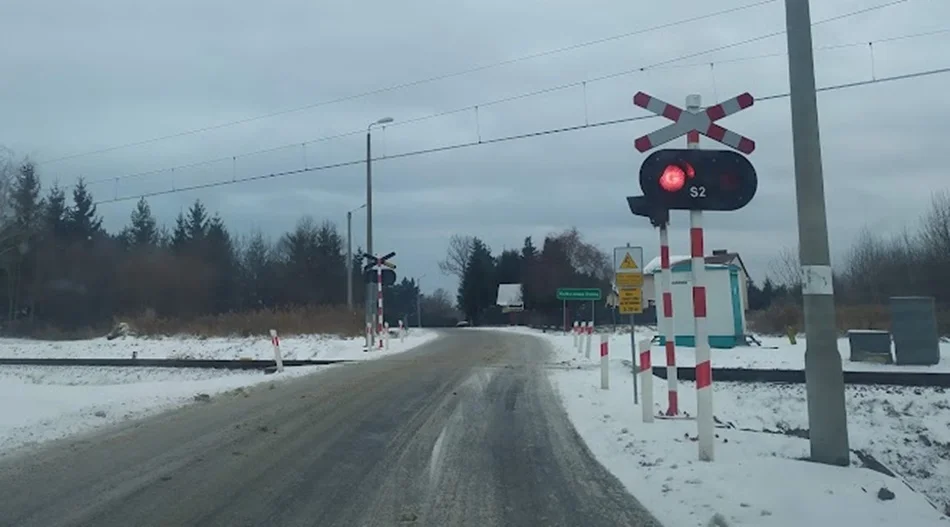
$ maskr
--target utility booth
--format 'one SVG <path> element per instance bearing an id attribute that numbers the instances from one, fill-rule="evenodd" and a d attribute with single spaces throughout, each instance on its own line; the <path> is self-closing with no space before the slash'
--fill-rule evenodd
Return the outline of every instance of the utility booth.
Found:
<path id="1" fill-rule="evenodd" d="M 744 297 L 741 293 L 740 266 L 732 264 L 706 264 L 705 265 L 705 281 L 707 300 L 707 324 L 710 348 L 726 349 L 745 344 L 746 326 Z M 672 280 L 673 318 L 675 341 L 676 346 L 695 347 L 695 340 L 692 298 L 692 263 L 690 259 L 671 264 Z M 663 306 L 660 286 L 662 282 L 660 269 L 654 269 L 653 274 L 656 306 Z M 662 321 L 662 308 L 658 307 L 657 313 L 658 325 Z M 665 336 L 659 335 L 660 345 L 665 345 Z"/>

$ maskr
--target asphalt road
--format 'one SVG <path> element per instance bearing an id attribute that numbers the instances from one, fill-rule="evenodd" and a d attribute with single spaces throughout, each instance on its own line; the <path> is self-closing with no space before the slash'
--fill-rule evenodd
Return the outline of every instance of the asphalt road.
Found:
<path id="1" fill-rule="evenodd" d="M 659 525 L 607 470 L 595 461 L 571 425 L 543 371 L 548 349 L 532 337 L 475 330 L 456 330 L 416 350 L 384 359 L 337 367 L 331 371 L 237 394 L 225 395 L 97 435 L 57 442 L 0 464 L 0 525 L 21 527 L 92 526 L 340 526 L 537 526 L 606 527 Z"/>

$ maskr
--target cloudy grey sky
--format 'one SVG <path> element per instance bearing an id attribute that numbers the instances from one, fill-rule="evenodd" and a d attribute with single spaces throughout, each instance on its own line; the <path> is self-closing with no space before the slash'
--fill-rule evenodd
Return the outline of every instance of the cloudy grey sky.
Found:
<path id="1" fill-rule="evenodd" d="M 700 93 L 707 104 L 748 91 L 758 98 L 788 91 L 784 35 L 688 59 L 659 68 L 499 104 L 483 103 L 630 70 L 785 29 L 782 1 L 683 25 L 429 83 L 161 141 L 56 161 L 60 158 L 295 108 L 748 4 L 756 0 L 646 2 L 546 0 L 275 2 L 165 0 L 161 2 L 6 0 L 0 19 L 0 144 L 39 161 L 44 180 L 69 185 L 84 175 L 98 199 L 137 195 L 189 185 L 358 159 L 365 155 L 362 134 L 300 145 L 317 138 L 359 130 L 380 117 L 392 116 L 397 122 L 373 134 L 377 153 L 392 154 L 566 126 L 643 115 L 630 100 L 639 89 L 679 105 L 688 93 Z M 440 275 L 436 265 L 452 233 L 480 235 L 496 252 L 574 225 L 603 249 L 628 243 L 644 246 L 648 259 L 657 253 L 656 232 L 628 211 L 624 197 L 639 192 L 636 176 L 642 156 L 632 148 L 633 139 L 665 123 L 655 119 L 374 163 L 375 242 L 379 250 L 396 250 L 401 275 L 424 276 L 423 289 L 456 288 L 453 279 Z M 950 133 L 949 74 L 819 94 L 819 104 L 832 251 L 840 257 L 861 227 L 888 231 L 915 225 L 933 189 L 947 187 L 936 151 Z M 950 66 L 950 32 L 885 42 L 881 39 L 950 29 L 950 1 L 908 0 L 897 5 L 814 27 L 818 86 L 838 84 Z M 763 279 L 768 263 L 782 247 L 795 247 L 797 238 L 788 98 L 764 101 L 721 123 L 758 141 L 752 159 L 761 180 L 755 201 L 740 212 L 707 215 L 707 247 L 739 250 L 755 279 Z M 153 209 L 165 224 L 198 197 L 241 233 L 257 227 L 275 238 L 306 214 L 344 224 L 345 212 L 364 203 L 364 165 L 150 198 Z M 890 0 L 812 0 L 813 22 Z M 108 229 L 116 230 L 126 223 L 135 200 L 100 205 Z M 685 213 L 673 214 L 673 253 L 688 252 Z M 409 120 L 477 104 L 478 114 L 470 110 L 400 125 Z M 354 243 L 362 243 L 366 227 L 361 212 L 354 215 Z M 186 169 L 163 170 L 219 157 L 226 160 Z M 262 154 L 241 154 L 292 145 Z"/>

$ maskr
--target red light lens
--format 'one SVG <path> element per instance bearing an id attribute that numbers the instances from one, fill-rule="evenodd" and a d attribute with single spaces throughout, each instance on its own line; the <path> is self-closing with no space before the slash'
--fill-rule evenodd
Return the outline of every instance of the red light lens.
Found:
<path id="1" fill-rule="evenodd" d="M 676 165 L 667 165 L 659 179 L 659 184 L 662 189 L 668 192 L 676 192 L 680 190 L 684 187 L 687 174 L 682 168 Z M 693 167 L 688 167 L 691 172 Z"/>

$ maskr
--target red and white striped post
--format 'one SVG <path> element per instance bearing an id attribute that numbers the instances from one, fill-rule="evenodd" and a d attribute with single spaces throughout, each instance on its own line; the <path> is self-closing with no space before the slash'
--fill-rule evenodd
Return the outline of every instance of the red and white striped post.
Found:
<path id="1" fill-rule="evenodd" d="M 592 346 L 592 339 L 594 327 L 593 322 L 589 321 L 586 324 L 586 333 L 585 356 L 586 359 L 590 359 L 591 350 Z"/>
<path id="2" fill-rule="evenodd" d="M 662 330 L 664 335 L 667 369 L 668 409 L 666 414 L 671 416 L 678 415 L 678 378 L 676 360 L 675 329 L 673 315 L 672 286 L 672 278 L 669 243 L 668 224 L 659 227 L 661 269 L 662 323 Z"/>
<path id="3" fill-rule="evenodd" d="M 653 408 L 654 404 L 653 399 L 653 380 L 651 350 L 651 341 L 647 339 L 639 342 L 640 356 L 640 376 L 642 415 L 643 422 L 650 423 L 654 421 Z"/>
<path id="4" fill-rule="evenodd" d="M 608 336 L 606 333 L 602 333 L 600 337 L 600 355 L 601 377 L 601 389 L 609 389 L 609 347 Z"/>
<path id="5" fill-rule="evenodd" d="M 273 329 L 269 331 L 271 338 L 271 342 L 273 349 L 275 357 L 275 361 L 277 372 L 283 372 L 284 369 L 280 349 L 279 341 L 279 337 L 277 331 Z"/>
<path id="6" fill-rule="evenodd" d="M 708 336 L 705 273 L 704 240 L 701 210 L 690 210 L 690 242 L 693 314 L 694 318 L 694 332 L 696 364 L 695 368 L 697 397 L 697 416 L 699 459 L 703 461 L 712 461 L 714 457 L 714 433 L 712 387 L 711 356 Z M 701 110 L 701 95 L 693 94 L 686 97 L 686 111 L 698 114 Z M 687 149 L 699 149 L 699 131 L 692 131 L 687 134 Z"/>
<path id="7" fill-rule="evenodd" d="M 383 322 L 384 318 L 383 307 L 383 276 L 382 272 L 383 268 L 381 264 L 377 263 L 377 281 L 378 285 L 377 306 L 377 335 L 379 340 L 378 345 L 378 349 L 383 349 Z"/>

